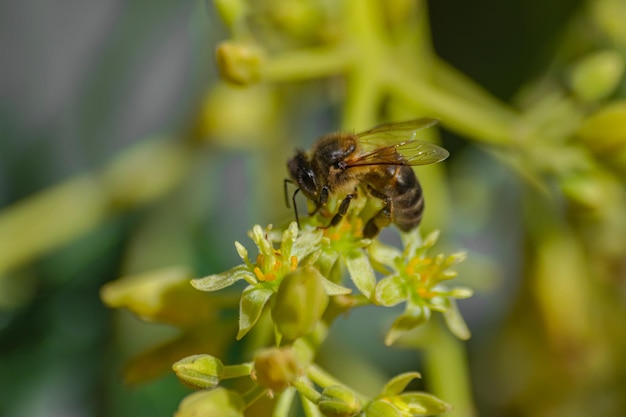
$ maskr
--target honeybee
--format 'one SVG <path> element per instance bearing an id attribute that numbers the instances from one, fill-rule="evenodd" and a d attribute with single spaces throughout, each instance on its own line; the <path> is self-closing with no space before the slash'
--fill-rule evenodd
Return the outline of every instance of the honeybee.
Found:
<path id="1" fill-rule="evenodd" d="M 450 155 L 448 151 L 436 145 L 414 139 L 418 131 L 435 125 L 438 121 L 430 118 L 422 118 L 403 122 L 382 124 L 360 133 L 332 133 L 318 139 L 309 153 L 299 150 L 288 160 L 287 167 L 291 179 L 285 179 L 285 195 L 287 182 L 294 182 L 298 187 L 292 197 L 297 222 L 299 222 L 295 199 L 299 190 L 315 204 L 315 209 L 308 215 L 313 215 L 321 208 L 325 206 L 332 195 L 345 196 L 327 227 L 336 226 L 347 212 L 351 202 L 357 195 L 357 188 L 362 185 L 371 196 L 382 200 L 383 206 L 366 224 L 363 230 L 363 237 L 371 238 L 377 235 L 381 229 L 393 222 L 403 231 L 410 231 L 419 225 L 424 211 L 424 200 L 421 186 L 411 166 L 431 164 L 444 160 Z"/>

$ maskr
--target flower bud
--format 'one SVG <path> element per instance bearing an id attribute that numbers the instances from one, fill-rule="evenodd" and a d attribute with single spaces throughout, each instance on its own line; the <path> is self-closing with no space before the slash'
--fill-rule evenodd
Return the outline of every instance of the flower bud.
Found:
<path id="1" fill-rule="evenodd" d="M 301 370 L 293 351 L 291 348 L 273 348 L 262 351 L 256 356 L 254 366 L 254 374 L 257 381 L 260 385 L 264 386 L 273 391 L 278 392 L 282 391 L 286 388 L 301 374 Z"/>
<path id="2" fill-rule="evenodd" d="M 246 85 L 258 82 L 261 77 L 261 70 L 263 59 L 263 53 L 260 49 L 250 44 L 237 43 L 233 42 L 223 42 L 217 47 L 216 54 L 217 64 L 221 75 L 224 79 L 235 84 L 242 85 Z"/>
<path id="3" fill-rule="evenodd" d="M 185 358 L 175 363 L 172 367 L 177 376 L 180 381 L 191 388 L 200 389 L 208 389 L 215 388 L 219 383 L 223 372 L 224 366 L 220 360 L 210 355 L 194 355 Z"/>
<path id="4" fill-rule="evenodd" d="M 206 417 L 243 417 L 243 411 L 245 407 L 244 401 L 237 393 L 220 388 L 210 391 L 199 391 L 185 397 L 181 403 L 174 417 L 195 417 L 199 416 Z"/>
<path id="5" fill-rule="evenodd" d="M 275 302 L 272 309 L 272 318 L 279 332 L 288 340 L 293 340 L 311 333 L 322 316 L 328 303 L 328 298 L 322 280 L 321 274 L 314 267 L 306 267 L 297 270 L 285 276 L 282 281 L 275 298 Z"/>
<path id="6" fill-rule="evenodd" d="M 233 28 L 239 20 L 241 20 L 245 15 L 247 11 L 247 5 L 245 1 L 241 0 L 214 0 L 214 5 L 222 20 L 229 28 Z"/>
<path id="7" fill-rule="evenodd" d="M 218 83 L 208 92 L 200 105 L 199 114 L 194 128 L 196 137 L 199 141 L 205 141 L 227 149 L 252 149 L 273 145 L 279 140 L 277 135 L 267 134 L 275 128 L 278 112 L 277 97 L 274 91 L 266 85 L 259 84 L 243 88 L 226 83 Z"/>
<path id="8" fill-rule="evenodd" d="M 578 138 L 596 154 L 605 155 L 612 155 L 626 149 L 626 116 L 626 100 L 620 100 L 607 105 L 603 107 L 585 119 L 581 124 L 577 133 Z"/>
<path id="9" fill-rule="evenodd" d="M 574 66 L 571 76 L 571 87 L 575 94 L 584 100 L 591 101 L 600 100 L 610 95 L 617 87 L 624 73 L 624 60 L 619 52 L 607 50 L 593 53 L 585 57 Z"/>
<path id="10" fill-rule="evenodd" d="M 403 417 L 399 410 L 385 400 L 380 399 L 371 402 L 367 407 L 364 412 L 365 417 Z"/>
<path id="11" fill-rule="evenodd" d="M 334 385 L 324 389 L 318 404 L 319 409 L 324 416 L 329 417 L 351 417 L 357 415 L 361 410 L 361 404 L 354 392 L 346 387 L 339 385 Z"/>
<path id="12" fill-rule="evenodd" d="M 601 177 L 592 173 L 585 173 L 584 175 L 580 174 L 571 175 L 563 178 L 559 184 L 563 193 L 570 202 L 574 203 L 579 207 L 593 210 L 597 210 L 602 208 L 608 199 L 607 191 Z"/>

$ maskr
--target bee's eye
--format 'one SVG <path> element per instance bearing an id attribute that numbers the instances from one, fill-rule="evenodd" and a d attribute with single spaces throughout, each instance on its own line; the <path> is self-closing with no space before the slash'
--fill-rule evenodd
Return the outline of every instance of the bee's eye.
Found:
<path id="1" fill-rule="evenodd" d="M 304 192 L 310 194 L 316 194 L 317 190 L 317 182 L 314 174 L 311 170 L 307 169 L 302 171 L 302 175 L 300 177 L 299 185 L 302 187 Z"/>

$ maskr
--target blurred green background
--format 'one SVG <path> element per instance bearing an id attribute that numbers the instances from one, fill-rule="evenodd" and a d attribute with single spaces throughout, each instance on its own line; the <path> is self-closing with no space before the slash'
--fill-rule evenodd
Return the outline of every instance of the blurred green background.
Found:
<path id="1" fill-rule="evenodd" d="M 215 45 L 231 36 L 209 1 L 101 1 L 67 0 L 22 2 L 2 0 L 0 12 L 0 416 L 170 416 L 186 392 L 171 373 L 141 385 L 123 384 L 123 365 L 135 354 L 177 333 L 165 325 L 145 325 L 127 313 L 106 309 L 99 297 L 100 286 L 121 276 L 174 264 L 190 266 L 199 276 L 224 270 L 238 263 L 233 241 L 247 242 L 246 232 L 255 224 L 282 223 L 293 214 L 283 205 L 284 162 L 296 146 L 308 147 L 318 135 L 339 128 L 345 91 L 339 77 L 280 83 L 274 88 L 262 84 L 236 90 L 219 81 L 214 56 Z M 488 148 L 442 118 L 441 141 L 453 154 L 445 164 L 446 190 L 430 187 L 429 172 L 424 175 L 426 198 L 433 201 L 424 229 L 443 229 L 447 247 L 468 249 L 471 258 L 459 272 L 463 283 L 477 290 L 474 297 L 459 304 L 474 336 L 466 345 L 477 416 L 626 416 L 626 376 L 624 192 L 624 158 L 607 162 L 589 145 L 596 182 L 578 184 L 587 171 L 558 171 L 570 161 L 559 159 L 572 136 L 551 147 L 528 147 L 514 163 L 496 146 Z M 531 122 L 544 114 L 540 105 L 564 111 L 553 119 L 573 124 L 626 95 L 623 74 L 609 95 L 596 100 L 565 99 L 567 79 L 577 58 L 595 49 L 609 49 L 624 60 L 626 43 L 600 41 L 599 29 L 590 23 L 598 10 L 579 0 L 528 1 L 516 0 L 435 0 L 428 5 L 432 43 L 437 54 L 503 102 L 514 103 Z M 339 351 L 366 361 L 357 365 L 364 375 L 386 375 L 420 368 L 420 357 L 411 351 L 384 349 L 383 334 L 393 315 L 365 308 L 339 322 L 324 351 L 330 364 Z M 602 0 L 602 4 L 625 10 L 624 1 Z M 626 138 L 614 148 L 617 155 L 626 149 Z M 284 7 L 265 0 L 265 7 Z"/>

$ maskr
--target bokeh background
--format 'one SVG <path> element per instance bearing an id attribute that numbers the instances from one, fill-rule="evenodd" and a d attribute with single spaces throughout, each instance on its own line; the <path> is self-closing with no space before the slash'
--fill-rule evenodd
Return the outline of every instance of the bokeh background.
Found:
<path id="1" fill-rule="evenodd" d="M 232 36 L 209 1 L 90 0 L 19 1 L 1 0 L 0 5 L 0 415 L 14 417 L 47 416 L 170 416 L 187 391 L 170 372 L 140 384 L 124 384 L 123 366 L 133 356 L 178 333 L 166 325 L 140 323 L 133 315 L 106 308 L 98 296 L 102 285 L 121 276 L 175 264 L 187 265 L 200 275 L 222 271 L 239 262 L 232 242 L 247 242 L 246 232 L 255 224 L 282 223 L 293 214 L 283 204 L 284 162 L 296 146 L 307 147 L 317 136 L 340 127 L 345 90 L 340 77 L 233 88 L 219 80 L 214 55 L 217 43 Z M 560 147 L 535 147 L 532 163 L 520 157 L 516 163 L 442 119 L 441 142 L 453 155 L 444 165 L 446 189 L 428 188 L 430 172 L 424 173 L 426 196 L 434 201 L 423 228 L 443 230 L 447 248 L 468 250 L 470 258 L 460 270 L 463 283 L 475 289 L 476 296 L 459 304 L 474 335 L 464 346 L 478 416 L 626 416 L 626 285 L 624 218 L 624 159 L 606 162 L 590 147 L 593 171 L 601 180 L 580 186 L 545 160 L 560 160 Z M 529 103 L 541 103 L 548 108 L 565 108 L 563 119 L 574 124 L 603 106 L 624 99 L 626 91 L 623 74 L 607 95 L 587 102 L 571 96 L 567 80 L 577 59 L 597 49 L 609 49 L 623 63 L 626 53 L 624 37 L 602 42 L 594 1 L 482 0 L 477 1 L 435 0 L 427 5 L 432 43 L 438 55 L 498 99 L 531 115 Z M 392 316 L 366 309 L 340 321 L 325 350 L 329 364 L 338 353 L 366 359 L 356 367 L 369 378 L 420 368 L 422 358 L 411 351 L 386 349 L 381 341 Z M 626 7 L 621 0 L 601 0 L 605 4 L 623 12 Z M 267 9 L 303 2 L 291 0 L 280 6 L 265 0 Z M 624 153 L 626 140 L 610 149 Z M 531 174 L 539 166 L 541 187 Z M 559 279 L 541 281 L 542 274 Z M 554 100 L 534 100 L 539 94 Z"/>

